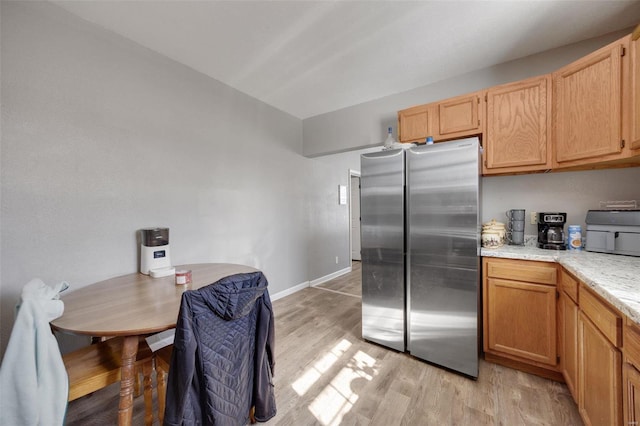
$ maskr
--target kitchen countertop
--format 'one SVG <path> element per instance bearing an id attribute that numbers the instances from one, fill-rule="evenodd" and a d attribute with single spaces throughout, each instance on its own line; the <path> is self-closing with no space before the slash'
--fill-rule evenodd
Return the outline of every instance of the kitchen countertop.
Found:
<path id="1" fill-rule="evenodd" d="M 560 251 L 540 249 L 534 246 L 515 246 L 505 245 L 496 249 L 482 248 L 481 253 L 482 257 L 490 257 L 551 262 L 558 263 L 635 322 L 640 324 L 640 257 L 607 254 L 582 251 Z"/>

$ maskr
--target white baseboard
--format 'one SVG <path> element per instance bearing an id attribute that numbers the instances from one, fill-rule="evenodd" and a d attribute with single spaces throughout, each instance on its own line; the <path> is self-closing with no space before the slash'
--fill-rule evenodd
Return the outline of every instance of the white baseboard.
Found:
<path id="1" fill-rule="evenodd" d="M 310 286 L 314 287 L 321 284 L 338 277 L 348 273 L 352 271 L 352 267 L 350 266 L 348 267 L 343 269 L 335 272 L 331 274 L 325 276 L 314 280 L 310 282 Z"/>
<path id="2" fill-rule="evenodd" d="M 295 293 L 311 286 L 316 286 L 343 275 L 348 273 L 352 271 L 352 267 L 348 267 L 338 271 L 320 278 L 314 280 L 310 282 L 308 281 L 274 294 L 270 294 L 270 299 L 274 301 Z"/>
<path id="3" fill-rule="evenodd" d="M 297 292 L 309 287 L 310 285 L 309 281 L 307 281 L 300 284 L 274 294 L 270 294 L 270 299 L 273 301 L 277 300 Z"/>

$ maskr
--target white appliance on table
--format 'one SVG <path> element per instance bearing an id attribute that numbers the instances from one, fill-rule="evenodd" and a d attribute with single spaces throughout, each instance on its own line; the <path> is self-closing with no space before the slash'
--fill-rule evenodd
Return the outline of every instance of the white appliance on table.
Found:
<path id="1" fill-rule="evenodd" d="M 141 230 L 140 272 L 140 273 L 154 277 L 163 277 L 175 274 L 175 268 L 171 266 L 169 240 L 169 228 L 147 228 Z"/>

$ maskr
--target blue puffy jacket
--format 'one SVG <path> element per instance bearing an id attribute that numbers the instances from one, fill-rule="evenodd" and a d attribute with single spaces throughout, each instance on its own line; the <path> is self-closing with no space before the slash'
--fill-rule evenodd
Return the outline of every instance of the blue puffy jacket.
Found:
<path id="1" fill-rule="evenodd" d="M 178 319 L 168 380 L 164 421 L 164 426 L 191 425 L 246 425 L 251 407 L 255 405 L 255 419 L 265 422 L 277 414 L 272 377 L 274 365 L 274 323 L 271 303 L 267 288 L 267 280 L 261 272 L 254 272 L 229 276 L 200 289 L 186 291 L 183 295 Z"/>

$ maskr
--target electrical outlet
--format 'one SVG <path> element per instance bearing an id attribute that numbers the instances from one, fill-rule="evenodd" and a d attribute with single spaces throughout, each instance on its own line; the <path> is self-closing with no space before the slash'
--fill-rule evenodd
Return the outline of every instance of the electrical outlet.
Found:
<path id="1" fill-rule="evenodd" d="M 338 264 L 339 263 L 339 259 L 337 255 L 335 258 L 335 263 Z"/>
<path id="2" fill-rule="evenodd" d="M 536 225 L 537 223 L 537 212 L 531 212 L 530 215 L 530 222 L 532 225 Z"/>

